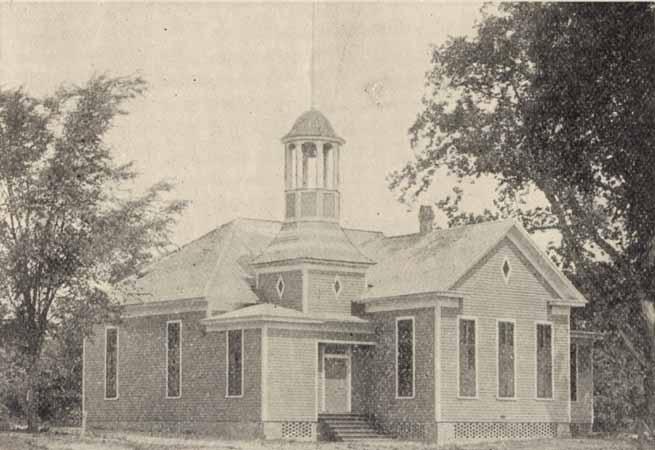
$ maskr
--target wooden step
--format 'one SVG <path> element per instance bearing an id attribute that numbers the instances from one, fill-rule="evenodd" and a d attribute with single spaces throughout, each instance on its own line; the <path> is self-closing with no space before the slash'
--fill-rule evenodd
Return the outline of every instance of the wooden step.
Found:
<path id="1" fill-rule="evenodd" d="M 319 420 L 349 420 L 358 419 L 367 420 L 368 416 L 364 414 L 348 413 L 343 414 L 319 414 L 318 416 Z"/>
<path id="2" fill-rule="evenodd" d="M 329 431 L 328 436 L 337 441 L 385 440 L 389 440 L 393 437 L 379 432 L 375 427 L 370 417 L 364 414 L 347 413 L 345 414 L 320 414 L 318 418 L 321 423 L 328 427 Z"/>

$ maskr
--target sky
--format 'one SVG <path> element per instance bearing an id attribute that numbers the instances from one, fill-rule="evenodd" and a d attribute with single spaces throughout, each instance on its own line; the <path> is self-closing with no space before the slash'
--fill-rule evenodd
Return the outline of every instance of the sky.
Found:
<path id="1" fill-rule="evenodd" d="M 21 86 L 34 95 L 50 94 L 62 83 L 82 84 L 94 74 L 140 75 L 150 83 L 146 95 L 127 104 L 129 115 L 119 118 L 107 138 L 118 161 L 134 160 L 141 175 L 134 190 L 141 190 L 163 178 L 177 182 L 175 197 L 192 201 L 172 236 L 180 245 L 236 217 L 283 219 L 283 147 L 279 139 L 290 129 L 295 119 L 311 106 L 310 62 L 314 53 L 314 105 L 328 117 L 337 133 L 346 140 L 341 159 L 342 226 L 379 230 L 391 235 L 415 232 L 418 228 L 417 209 L 400 204 L 387 186 L 386 177 L 413 157 L 407 131 L 419 111 L 432 46 L 444 43 L 449 36 L 472 35 L 480 3 L 317 3 L 312 41 L 312 3 L 90 3 L 52 4 L 0 3 L 0 86 L 6 89 Z M 454 180 L 443 175 L 430 196 L 419 201 L 427 204 L 450 190 Z M 469 200 L 484 206 L 491 200 L 487 186 L 478 186 Z"/>

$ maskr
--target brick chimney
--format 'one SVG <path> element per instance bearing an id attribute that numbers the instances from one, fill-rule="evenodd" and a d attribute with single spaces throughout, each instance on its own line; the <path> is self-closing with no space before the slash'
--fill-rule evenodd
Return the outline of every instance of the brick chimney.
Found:
<path id="1" fill-rule="evenodd" d="M 433 222 L 435 217 L 434 212 L 431 206 L 427 205 L 420 205 L 419 216 L 420 233 L 425 234 L 431 232 L 433 229 Z"/>

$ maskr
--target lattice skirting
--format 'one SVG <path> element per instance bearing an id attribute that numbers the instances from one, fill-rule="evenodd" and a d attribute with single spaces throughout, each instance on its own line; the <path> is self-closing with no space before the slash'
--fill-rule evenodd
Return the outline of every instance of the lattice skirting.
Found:
<path id="1" fill-rule="evenodd" d="M 292 421 L 293 422 L 283 422 L 281 425 L 281 436 L 283 439 L 300 440 L 309 440 L 314 438 L 314 434 L 315 424 L 314 422 Z"/>
<path id="2" fill-rule="evenodd" d="M 524 439 L 552 438 L 557 436 L 557 424 L 553 423 L 530 422 L 522 423 L 486 422 L 454 423 L 454 440 L 491 440 Z"/>

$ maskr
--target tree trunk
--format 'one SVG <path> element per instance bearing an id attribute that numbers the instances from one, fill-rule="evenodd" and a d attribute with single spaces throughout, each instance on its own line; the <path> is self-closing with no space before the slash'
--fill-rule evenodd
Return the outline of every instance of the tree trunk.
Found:
<path id="1" fill-rule="evenodd" d="M 646 403 L 644 410 L 644 422 L 648 425 L 651 435 L 655 432 L 655 305 L 651 302 L 642 301 L 642 312 L 644 317 L 647 345 L 645 353 L 645 359 L 646 367 L 644 371 L 644 380 L 643 384 Z"/>
<path id="2" fill-rule="evenodd" d="M 653 368 L 653 362 L 651 362 L 649 369 L 645 371 L 644 380 L 644 391 L 646 402 L 644 422 L 646 423 L 649 428 L 651 435 L 655 432 L 655 371 Z"/>
<path id="3" fill-rule="evenodd" d="M 38 356 L 36 356 L 31 358 L 27 374 L 27 389 L 25 401 L 25 412 L 27 423 L 27 428 L 28 432 L 33 433 L 38 432 L 39 427 L 38 404 L 38 387 L 39 373 Z"/>

